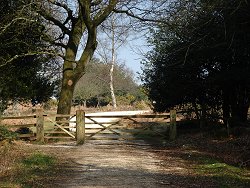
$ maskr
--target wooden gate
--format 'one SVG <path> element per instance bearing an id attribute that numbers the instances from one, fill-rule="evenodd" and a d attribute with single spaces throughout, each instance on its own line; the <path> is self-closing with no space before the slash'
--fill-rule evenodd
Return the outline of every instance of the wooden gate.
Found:
<path id="1" fill-rule="evenodd" d="M 62 115 L 58 114 L 50 115 L 39 115 L 38 118 L 40 117 L 40 120 L 38 125 L 40 125 L 41 129 L 45 129 L 44 128 L 46 124 L 50 124 L 50 128 L 47 127 L 45 132 L 39 132 L 37 133 L 41 135 L 41 139 L 38 135 L 38 140 L 44 142 L 44 139 L 67 139 L 76 140 L 77 144 L 77 145 L 85 143 L 84 142 L 84 137 L 85 139 L 84 132 L 84 124 L 85 126 L 84 119 L 84 111 L 79 110 L 75 113 L 77 114 L 67 115 Z M 75 126 L 76 131 L 73 131 L 72 127 L 69 125 L 73 123 L 77 126 Z M 73 117 L 77 117 L 75 121 L 72 120 Z M 59 118 L 61 120 L 56 120 Z"/>
<path id="2" fill-rule="evenodd" d="M 84 140 L 114 140 L 129 140 L 139 138 L 136 136 L 146 132 L 150 132 L 158 136 L 167 137 L 172 140 L 176 138 L 176 111 L 174 110 L 169 113 L 157 115 L 153 114 L 143 115 L 144 114 L 136 115 L 85 115 L 83 119 L 85 119 L 84 132 Z M 164 129 L 164 130 L 168 130 L 168 135 L 156 129 L 160 127 Z"/>
<path id="3" fill-rule="evenodd" d="M 75 114 L 70 115 L 50 114 L 45 114 L 42 109 L 37 109 L 35 114 L 31 115 L 19 116 L 14 116 L 0 117 L 0 121 L 2 125 L 3 125 L 8 129 L 15 131 L 21 128 L 25 128 L 31 131 L 27 134 L 21 134 L 23 133 L 18 134 L 18 137 L 32 140 L 36 140 L 38 142 L 43 143 L 50 139 L 67 139 L 76 140 L 77 144 L 84 144 L 84 111 L 79 111 Z M 71 131 L 69 124 L 75 122 L 77 131 Z M 71 122 L 71 118 L 75 116 L 76 117 L 76 121 Z M 14 119 L 17 123 L 12 123 Z M 57 118 L 61 118 L 58 122 Z"/>
<path id="4" fill-rule="evenodd" d="M 22 127 L 31 127 L 33 134 L 31 136 L 35 137 L 37 141 L 43 143 L 49 139 L 67 139 L 76 140 L 77 145 L 82 144 L 87 140 L 100 139 L 110 140 L 111 139 L 124 140 L 128 140 L 135 139 L 140 133 L 145 132 L 149 130 L 158 136 L 167 137 L 172 140 L 176 138 L 176 111 L 174 110 L 170 111 L 170 113 L 157 115 L 153 114 L 143 115 L 144 114 L 134 115 L 96 115 L 94 114 L 90 115 L 81 110 L 77 111 L 76 114 L 69 115 L 49 114 L 44 114 L 42 109 L 37 109 L 35 115 L 15 117 L 1 117 L 1 120 L 6 119 L 21 119 L 30 118 L 36 119 L 34 123 L 30 124 L 15 125 L 11 126 Z M 168 134 L 159 131 L 154 127 L 159 127 L 159 125 L 164 127 L 168 129 Z M 58 122 L 57 118 L 61 118 Z"/>

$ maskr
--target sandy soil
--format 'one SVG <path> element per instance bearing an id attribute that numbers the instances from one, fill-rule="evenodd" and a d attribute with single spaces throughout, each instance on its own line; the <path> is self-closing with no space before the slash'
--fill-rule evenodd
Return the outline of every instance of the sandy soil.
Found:
<path id="1" fill-rule="evenodd" d="M 26 157 L 30 154 L 35 152 L 42 152 L 42 153 L 56 156 L 59 161 L 48 173 L 44 172 L 38 172 L 39 177 L 35 177 L 35 182 L 31 180 L 31 187 L 52 188 L 142 188 L 158 188 L 165 187 L 184 188 L 203 187 L 207 188 L 214 187 L 249 187 L 250 183 L 249 178 L 250 174 L 245 174 L 245 183 L 239 183 L 237 178 L 231 179 L 221 182 L 221 178 L 227 177 L 219 175 L 218 178 L 212 177 L 208 174 L 201 174 L 197 172 L 196 163 L 204 156 L 208 156 L 209 147 L 213 149 L 212 156 L 222 154 L 223 145 L 225 150 L 230 146 L 230 156 L 232 156 L 232 149 L 230 145 L 217 143 L 217 145 L 213 145 L 200 137 L 189 139 L 185 136 L 173 142 L 168 142 L 163 145 L 151 145 L 141 140 L 131 141 L 120 141 L 116 140 L 110 141 L 90 140 L 81 146 L 75 146 L 76 142 L 55 143 L 43 145 L 37 145 L 21 141 L 15 142 L 8 153 L 11 154 L 12 148 L 16 148 L 14 154 L 10 155 L 3 155 L 8 159 L 14 159 L 21 154 L 24 153 Z M 216 152 L 213 152 L 216 148 L 220 149 Z M 0 177 L 0 188 L 1 186 L 1 175 Z M 4 164 L 7 168 L 9 165 Z"/>
<path id="2" fill-rule="evenodd" d="M 55 169 L 55 177 L 50 177 L 43 183 L 46 187 L 77 188 L 91 187 L 96 188 L 106 187 L 115 188 L 138 188 L 143 187 L 147 188 L 170 187 L 202 187 L 203 183 L 201 179 L 196 179 L 189 171 L 189 165 L 184 160 L 167 153 L 170 151 L 161 151 L 153 148 L 148 144 L 142 141 L 135 141 L 131 142 L 125 141 L 88 141 L 87 143 L 81 146 L 76 146 L 72 143 L 53 145 L 36 146 L 38 150 L 48 153 L 52 153 L 62 159 L 62 164 Z M 213 185 L 205 187 L 213 187 Z"/>

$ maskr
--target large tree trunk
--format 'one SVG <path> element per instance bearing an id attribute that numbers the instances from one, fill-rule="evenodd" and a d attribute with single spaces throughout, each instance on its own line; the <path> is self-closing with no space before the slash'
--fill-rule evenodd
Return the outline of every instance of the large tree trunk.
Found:
<path id="1" fill-rule="evenodd" d="M 117 3 L 117 0 L 112 0 L 97 13 L 93 16 L 92 13 L 91 5 L 91 1 L 86 1 L 82 0 L 78 2 L 80 7 L 78 10 L 78 17 L 74 17 L 72 14 L 72 11 L 67 8 L 64 10 L 67 10 L 69 16 L 68 18 L 72 21 L 71 25 L 65 21 L 65 24 L 70 25 L 70 30 L 62 23 L 58 23 L 59 21 L 50 17 L 48 19 L 55 23 L 69 36 L 68 44 L 64 47 L 66 48 L 63 69 L 63 74 L 62 85 L 57 112 L 59 114 L 70 114 L 71 107 L 73 96 L 74 88 L 78 80 L 84 75 L 85 71 L 86 64 L 89 62 L 93 55 L 97 45 L 97 39 L 96 41 L 97 33 L 97 28 L 110 14 L 113 10 Z M 87 30 L 87 41 L 83 51 L 78 61 L 76 61 L 76 55 L 78 51 L 83 35 Z M 64 8 L 65 8 L 65 4 L 55 3 Z M 46 17 L 46 13 L 44 16 Z"/>
<path id="2" fill-rule="evenodd" d="M 57 114 L 70 114 L 72 102 L 73 97 L 74 87 L 73 79 L 72 79 L 70 75 L 69 77 L 66 73 L 63 77 L 63 81 L 61 90 L 60 95 L 57 111 Z"/>
<path id="3" fill-rule="evenodd" d="M 249 91 L 246 85 L 241 84 L 243 85 L 239 85 L 233 89 L 233 94 L 231 100 L 232 116 L 232 120 L 233 120 L 235 124 L 243 122 L 246 122 L 247 120 L 248 111 L 250 102 L 249 99 Z"/>
<path id="4" fill-rule="evenodd" d="M 73 98 L 74 88 L 78 80 L 84 75 L 85 71 L 85 67 L 92 57 L 97 45 L 96 40 L 96 28 L 92 28 L 89 31 L 88 37 L 88 41 L 85 48 L 79 61 L 75 61 L 77 50 L 72 50 L 72 46 L 74 47 L 75 43 L 73 39 L 72 41 L 72 45 L 70 45 L 66 52 L 66 60 L 64 61 L 63 74 L 62 88 L 61 89 L 59 101 L 57 111 L 58 114 L 70 114 L 72 101 Z M 79 35 L 74 38 L 80 38 Z"/>

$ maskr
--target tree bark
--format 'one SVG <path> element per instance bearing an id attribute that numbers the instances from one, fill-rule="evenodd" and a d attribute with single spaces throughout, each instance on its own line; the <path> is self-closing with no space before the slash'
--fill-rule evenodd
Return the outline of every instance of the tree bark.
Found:
<path id="1" fill-rule="evenodd" d="M 63 76 L 62 86 L 60 94 L 59 102 L 58 105 L 57 114 L 70 114 L 72 102 L 73 97 L 74 87 L 75 83 L 73 81 L 72 76 L 67 75 L 67 73 L 64 73 Z"/>
<path id="2" fill-rule="evenodd" d="M 230 117 L 230 109 L 229 100 L 230 96 L 229 98 L 229 93 L 227 89 L 223 89 L 222 92 L 222 99 L 223 101 L 222 106 L 223 116 L 223 120 L 224 124 L 227 124 Z"/>
<path id="3" fill-rule="evenodd" d="M 104 3 L 104 6 L 101 6 L 103 1 L 98 1 L 94 5 L 92 1 L 80 0 L 76 3 L 80 6 L 75 8 L 78 10 L 77 14 L 73 14 L 73 12 L 67 5 L 67 3 L 62 3 L 53 1 L 49 1 L 53 6 L 57 6 L 64 9 L 67 13 L 68 16 L 64 22 L 63 22 L 55 17 L 49 12 L 43 11 L 38 11 L 44 18 L 60 28 L 62 32 L 62 36 L 67 35 L 64 39 L 68 39 L 67 45 L 64 44 L 62 45 L 65 49 L 65 53 L 63 67 L 63 72 L 62 85 L 59 100 L 57 111 L 58 114 L 70 114 L 74 90 L 76 84 L 80 78 L 84 75 L 85 71 L 85 67 L 92 57 L 96 48 L 97 44 L 97 27 L 103 22 L 104 22 L 114 9 L 118 2 L 117 0 L 110 0 Z M 87 36 L 87 41 L 79 60 L 76 60 L 76 56 L 80 46 L 82 37 L 84 36 L 85 32 Z M 93 7 L 98 6 L 96 5 L 100 5 L 98 9 L 93 13 Z"/>
<path id="4" fill-rule="evenodd" d="M 247 120 L 248 111 L 250 102 L 249 101 L 249 92 L 247 86 L 246 86 L 243 84 L 239 85 L 234 88 L 233 89 L 233 94 L 231 98 L 231 99 L 232 119 L 234 124 L 237 124 L 242 122 L 246 122 Z"/>
<path id="5" fill-rule="evenodd" d="M 96 48 L 97 44 L 96 38 L 97 36 L 96 29 L 97 31 L 97 26 L 92 25 L 94 26 L 88 27 L 88 36 L 87 43 L 81 56 L 79 61 L 75 61 L 78 47 L 80 43 L 81 35 L 82 37 L 83 31 L 79 28 L 83 26 L 81 26 L 75 27 L 76 32 L 69 41 L 69 47 L 67 48 L 65 61 L 64 61 L 62 85 L 58 106 L 57 113 L 60 114 L 70 114 L 74 90 L 76 84 L 79 79 L 84 75 L 86 66 L 92 57 Z M 80 29 L 82 33 L 78 33 Z M 76 64 L 75 68 L 74 64 Z M 85 23 L 80 23 L 83 24 Z"/>
<path id="6" fill-rule="evenodd" d="M 111 48 L 112 54 L 112 58 L 110 72 L 110 89 L 112 101 L 112 104 L 113 108 L 117 108 L 116 97 L 115 98 L 114 85 L 113 75 L 115 63 L 115 25 L 113 17 L 112 19 L 112 27 L 111 25 L 112 29 L 112 50 Z"/>

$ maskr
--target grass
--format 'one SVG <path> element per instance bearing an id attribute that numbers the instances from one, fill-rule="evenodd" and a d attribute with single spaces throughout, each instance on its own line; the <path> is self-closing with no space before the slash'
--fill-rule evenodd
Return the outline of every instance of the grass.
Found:
<path id="1" fill-rule="evenodd" d="M 22 162 L 21 162 L 26 168 L 33 169 L 37 168 L 40 169 L 46 169 L 48 168 L 55 163 L 55 158 L 48 155 L 47 155 L 40 153 L 35 153 L 33 154 L 27 158 L 22 160 Z"/>
<path id="2" fill-rule="evenodd" d="M 10 142 L 16 139 L 17 137 L 17 133 L 10 131 L 4 126 L 0 125 L 0 141 L 7 140 Z"/>
<path id="3" fill-rule="evenodd" d="M 190 164 L 194 164 L 192 166 L 192 171 L 196 179 L 197 178 L 203 180 L 208 183 L 207 186 L 212 185 L 212 187 L 225 188 L 241 188 L 250 187 L 250 169 L 246 169 L 231 165 L 223 162 L 215 157 L 208 156 L 202 152 L 196 152 L 198 153 L 193 153 L 188 158 L 185 154 L 182 158 Z M 147 131 L 140 134 L 136 135 L 136 137 L 154 142 L 154 145 L 159 140 L 162 144 L 164 140 L 165 140 L 168 146 L 172 144 L 168 140 L 163 137 L 158 136 L 149 131 Z M 187 150 L 188 152 L 192 151 L 195 147 L 191 143 L 189 148 L 183 148 L 183 150 Z M 188 145 L 188 142 L 184 145 Z M 167 148 L 172 148 L 171 146 Z M 206 184 L 203 186 L 206 187 Z"/>
<path id="4" fill-rule="evenodd" d="M 250 187 L 250 170 L 245 169 L 237 167 L 218 161 L 217 159 L 206 156 L 199 156 L 196 160 L 195 170 L 197 174 L 198 175 L 207 177 L 211 179 L 216 183 L 218 187 L 230 188 L 233 187 L 237 188 L 240 187 Z"/>
<path id="5" fill-rule="evenodd" d="M 48 181 L 53 177 L 54 169 L 54 168 L 57 163 L 57 162 L 56 158 L 49 155 L 38 152 L 31 153 L 31 154 L 23 153 L 16 152 L 14 155 L 12 150 L 8 152 L 10 156 L 10 157 L 14 157 L 17 159 L 9 162 L 12 164 L 8 164 L 9 171 L 2 175 L 0 183 L 0 187 L 7 188 L 16 188 L 14 187 L 21 188 L 30 188 L 34 187 L 37 188 L 44 187 L 44 182 Z M 7 152 L 6 155 L 8 155 Z"/>
<path id="6" fill-rule="evenodd" d="M 18 180 L 18 181 L 22 186 L 23 188 L 36 187 L 43 187 L 43 186 L 40 180 L 41 179 L 50 177 L 49 174 L 52 173 L 54 165 L 55 165 L 56 161 L 57 160 L 53 157 L 42 153 L 33 153 L 32 155 L 24 159 L 20 162 L 20 169 L 23 173 L 19 175 Z"/>

